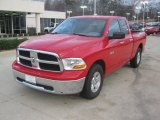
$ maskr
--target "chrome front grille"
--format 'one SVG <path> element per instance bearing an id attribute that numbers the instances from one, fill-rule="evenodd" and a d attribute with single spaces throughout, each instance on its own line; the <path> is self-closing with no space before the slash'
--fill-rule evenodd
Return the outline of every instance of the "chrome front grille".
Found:
<path id="1" fill-rule="evenodd" d="M 19 48 L 17 50 L 17 59 L 18 63 L 23 65 L 29 67 L 36 69 L 48 71 L 61 72 L 63 71 L 63 65 L 61 60 L 57 54 L 55 53 L 43 51 L 29 49 Z"/>

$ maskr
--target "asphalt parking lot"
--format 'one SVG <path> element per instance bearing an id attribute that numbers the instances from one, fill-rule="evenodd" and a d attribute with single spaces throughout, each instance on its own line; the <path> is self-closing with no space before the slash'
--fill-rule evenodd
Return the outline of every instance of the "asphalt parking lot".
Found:
<path id="1" fill-rule="evenodd" d="M 4 52 L 0 52 L 0 120 L 160 120 L 160 56 L 160 37 L 149 36 L 147 39 L 147 43 L 145 51 L 143 55 L 142 62 L 141 66 L 137 69 L 132 69 L 127 65 L 114 72 L 105 78 L 103 88 L 101 93 L 96 99 L 92 100 L 87 100 L 82 98 L 77 95 L 72 95 L 66 96 L 56 95 L 40 92 L 23 86 L 16 82 L 13 78 L 11 67 L 12 62 L 15 58 L 15 50 L 8 51 Z"/>

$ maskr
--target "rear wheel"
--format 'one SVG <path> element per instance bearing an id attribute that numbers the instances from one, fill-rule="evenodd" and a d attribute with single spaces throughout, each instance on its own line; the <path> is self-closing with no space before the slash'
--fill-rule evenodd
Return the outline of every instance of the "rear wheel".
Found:
<path id="1" fill-rule="evenodd" d="M 130 62 L 131 67 L 134 68 L 140 67 L 139 66 L 141 62 L 142 50 L 140 47 L 139 47 L 135 56 Z"/>
<path id="2" fill-rule="evenodd" d="M 103 71 L 102 66 L 98 64 L 94 64 L 91 68 L 86 78 L 83 90 L 81 93 L 82 97 L 86 98 L 87 99 L 92 99 L 98 96 L 101 90 L 103 82 Z"/>
<path id="3" fill-rule="evenodd" d="M 154 32 L 153 35 L 156 35 L 157 33 L 158 32 Z"/>

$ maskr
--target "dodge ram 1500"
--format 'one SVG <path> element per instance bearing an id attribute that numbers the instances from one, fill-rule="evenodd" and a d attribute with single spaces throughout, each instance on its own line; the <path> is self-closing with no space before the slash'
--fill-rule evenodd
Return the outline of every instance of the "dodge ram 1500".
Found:
<path id="1" fill-rule="evenodd" d="M 128 22 L 125 17 L 111 16 L 79 16 L 69 18 L 64 21 L 49 34 L 28 40 L 19 45 L 17 49 L 17 59 L 13 63 L 12 67 L 16 81 L 24 85 L 38 90 L 56 94 L 75 94 L 80 93 L 83 97 L 88 99 L 92 99 L 98 96 L 101 90 L 104 76 L 112 72 L 130 62 L 131 67 L 135 68 L 139 66 L 141 62 L 141 56 L 145 46 L 146 38 L 146 34 L 143 32 L 139 32 L 135 33 L 130 30 Z"/>

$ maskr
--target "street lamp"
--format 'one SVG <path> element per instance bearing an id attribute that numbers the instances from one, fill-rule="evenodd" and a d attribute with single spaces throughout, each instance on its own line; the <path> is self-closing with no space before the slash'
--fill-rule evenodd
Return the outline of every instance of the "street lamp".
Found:
<path id="1" fill-rule="evenodd" d="M 70 17 L 70 16 L 72 12 L 73 11 L 67 11 L 68 15 L 69 13 L 68 17 Z"/>
<path id="2" fill-rule="evenodd" d="M 115 12 L 116 11 L 110 11 L 110 14 L 113 16 Z"/>
<path id="3" fill-rule="evenodd" d="M 134 24 L 135 22 L 136 16 L 133 16 L 134 20 Z"/>
<path id="4" fill-rule="evenodd" d="M 79 7 L 82 8 L 83 12 L 83 17 L 84 15 L 84 9 L 88 8 L 86 7 L 88 6 L 83 5 Z"/>
<path id="5" fill-rule="evenodd" d="M 146 6 L 148 3 L 149 2 L 145 0 L 140 3 L 143 4 L 143 27 L 144 29 L 145 20 L 145 16 Z"/>
<path id="6" fill-rule="evenodd" d="M 160 19 L 159 21 L 160 16 L 158 16 L 158 23 L 160 21 Z"/>
<path id="7" fill-rule="evenodd" d="M 127 17 L 128 21 L 129 19 L 130 13 L 126 13 Z"/>
<path id="8" fill-rule="evenodd" d="M 159 21 L 160 16 L 160 12 L 158 12 L 158 23 L 160 20 Z"/>
<path id="9" fill-rule="evenodd" d="M 137 25 L 139 20 L 138 20 L 140 9 L 141 11 L 141 7 L 136 7 L 137 13 Z"/>

